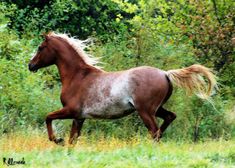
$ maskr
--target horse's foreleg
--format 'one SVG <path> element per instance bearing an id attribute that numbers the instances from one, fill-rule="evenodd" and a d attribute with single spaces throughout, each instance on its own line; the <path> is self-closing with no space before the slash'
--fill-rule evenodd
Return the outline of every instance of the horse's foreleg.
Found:
<path id="1" fill-rule="evenodd" d="M 46 122 L 48 133 L 49 139 L 50 141 L 54 141 L 56 144 L 63 143 L 64 140 L 62 138 L 58 138 L 58 140 L 54 135 L 52 127 L 52 121 L 56 119 L 67 119 L 72 118 L 70 113 L 69 110 L 65 109 L 67 108 L 61 108 L 63 109 L 53 112 L 49 113 L 46 118 Z"/>
<path id="2" fill-rule="evenodd" d="M 156 113 L 156 116 L 162 118 L 164 121 L 160 128 L 160 132 L 158 132 L 159 136 L 158 134 L 159 137 L 160 139 L 163 133 L 170 124 L 175 120 L 176 116 L 176 114 L 172 112 L 168 111 L 162 107 L 160 107 Z"/>
<path id="3" fill-rule="evenodd" d="M 157 135 L 158 129 L 159 131 L 155 118 L 155 116 L 145 112 L 141 112 L 140 110 L 139 115 L 143 121 L 148 130 L 152 136 L 153 139 L 158 140 L 157 137 L 158 139 Z"/>
<path id="4" fill-rule="evenodd" d="M 73 121 L 71 130 L 70 135 L 69 144 L 76 144 L 76 141 L 77 139 L 80 135 L 81 129 L 85 120 L 86 119 L 79 119 L 81 120 L 74 119 Z"/>

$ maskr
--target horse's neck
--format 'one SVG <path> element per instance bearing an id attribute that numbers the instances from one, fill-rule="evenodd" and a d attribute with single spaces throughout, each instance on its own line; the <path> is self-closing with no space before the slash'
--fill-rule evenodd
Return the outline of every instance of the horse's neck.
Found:
<path id="1" fill-rule="evenodd" d="M 99 70 L 91 66 L 86 64 L 79 56 L 75 55 L 75 56 L 71 54 L 72 55 L 65 55 L 68 56 L 66 57 L 71 56 L 71 58 L 67 58 L 65 57 L 57 62 L 56 64 L 58 68 L 62 85 L 62 87 L 67 87 L 73 80 L 77 80 L 77 82 L 81 81 L 86 75 L 88 75 L 93 72 L 98 72 Z"/>

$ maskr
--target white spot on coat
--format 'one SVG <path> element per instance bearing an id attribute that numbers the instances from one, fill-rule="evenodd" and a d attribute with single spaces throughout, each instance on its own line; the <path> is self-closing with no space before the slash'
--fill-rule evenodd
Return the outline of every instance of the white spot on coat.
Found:
<path id="1" fill-rule="evenodd" d="M 112 75 L 108 75 L 101 78 L 100 78 L 94 82 L 93 86 L 89 89 L 87 102 L 84 103 L 84 106 L 82 112 L 82 117 L 87 118 L 95 118 L 92 116 L 103 118 L 111 118 L 124 115 L 125 111 L 132 109 L 133 109 L 133 106 L 131 106 L 130 101 L 133 105 L 133 101 L 131 97 L 131 89 L 129 79 L 129 73 L 123 73 L 121 74 L 117 74 L 120 76 Z M 88 102 L 93 102 L 90 106 Z"/>

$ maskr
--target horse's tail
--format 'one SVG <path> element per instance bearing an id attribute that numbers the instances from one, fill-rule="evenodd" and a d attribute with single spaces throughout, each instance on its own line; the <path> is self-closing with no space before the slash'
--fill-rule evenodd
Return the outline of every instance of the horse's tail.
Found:
<path id="1" fill-rule="evenodd" d="M 216 88 L 217 90 L 217 86 L 216 77 L 209 68 L 202 66 L 203 65 L 194 64 L 194 65 L 184 68 L 180 69 L 170 70 L 166 72 L 167 75 L 171 82 L 178 86 L 182 88 L 185 88 L 188 93 L 194 93 L 200 98 L 204 99 L 208 99 L 212 93 L 213 89 Z M 206 83 L 207 80 L 208 83 Z"/>

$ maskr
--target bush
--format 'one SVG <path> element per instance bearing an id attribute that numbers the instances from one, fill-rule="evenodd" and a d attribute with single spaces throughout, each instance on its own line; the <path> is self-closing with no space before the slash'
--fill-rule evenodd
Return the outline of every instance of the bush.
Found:
<path id="1" fill-rule="evenodd" d="M 219 4 L 220 19 L 224 19 L 224 27 L 216 23 L 216 18 L 211 10 L 211 2 L 202 8 L 210 14 L 206 17 L 197 8 L 201 5 L 200 1 L 195 5 L 190 2 L 183 5 L 169 1 L 158 1 L 155 6 L 155 0 L 145 1 L 128 1 L 115 0 L 95 1 L 91 0 L 77 2 L 72 0 L 43 2 L 40 7 L 38 0 L 27 2 L 27 6 L 22 5 L 25 1 L 8 1 L 0 3 L 0 113 L 1 131 L 5 132 L 29 126 L 40 127 L 44 124 L 44 119 L 47 113 L 62 107 L 59 101 L 60 85 L 57 69 L 52 67 L 41 70 L 35 75 L 28 72 L 27 65 L 32 54 L 41 41 L 39 35 L 43 32 L 50 30 L 69 33 L 84 38 L 88 36 L 93 36 L 97 38 L 91 52 L 98 57 L 102 57 L 104 70 L 115 71 L 143 65 L 148 65 L 166 70 L 180 68 L 196 63 L 205 63 L 211 67 L 217 67 L 223 58 L 216 46 L 224 46 L 230 50 L 223 65 L 218 74 L 220 79 L 222 90 L 213 97 L 215 109 L 210 103 L 201 101 L 197 98 L 187 96 L 183 90 L 175 88 L 172 97 L 164 107 L 176 113 L 178 117 L 167 130 L 165 135 L 166 139 L 188 139 L 196 141 L 208 138 L 229 138 L 235 136 L 234 117 L 234 90 L 233 81 L 234 63 L 232 55 L 231 45 L 227 43 L 231 35 L 229 30 L 232 24 L 230 15 L 226 15 L 226 11 L 230 12 L 232 8 L 228 7 L 221 11 L 223 5 Z M 102 121 L 90 120 L 85 122 L 84 129 L 85 134 L 92 134 L 110 136 L 116 136 L 120 138 L 128 138 L 135 134 L 147 135 L 147 130 L 136 113 L 123 119 L 111 121 Z M 57 130 L 66 129 L 68 132 L 71 122 L 56 122 Z M 223 40 L 219 40 L 220 34 L 211 45 L 209 39 L 215 36 L 218 27 L 225 36 Z M 205 55 L 199 56 L 198 53 L 202 53 L 204 49 L 209 52 Z M 199 18 L 203 19 L 206 23 L 200 24 Z M 213 25 L 212 32 L 206 33 Z M 214 24 L 207 24 L 207 21 Z M 201 44 L 199 39 L 203 39 Z"/>

